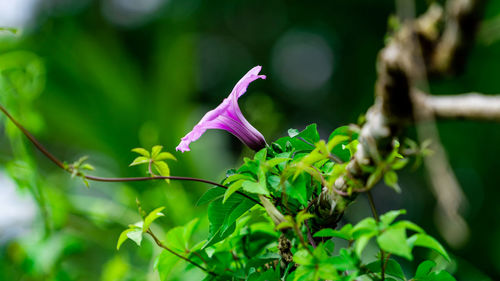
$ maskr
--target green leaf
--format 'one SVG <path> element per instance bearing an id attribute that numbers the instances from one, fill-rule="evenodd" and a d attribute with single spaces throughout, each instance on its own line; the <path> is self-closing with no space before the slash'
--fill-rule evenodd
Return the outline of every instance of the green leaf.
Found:
<path id="1" fill-rule="evenodd" d="M 313 237 L 338 237 L 339 234 L 338 231 L 337 231 L 333 229 L 327 228 L 319 231 L 314 234 Z"/>
<path id="2" fill-rule="evenodd" d="M 377 224 L 375 220 L 373 218 L 369 217 L 364 219 L 354 226 L 352 230 L 352 235 L 356 240 L 360 236 L 366 233 L 376 233 L 377 231 Z"/>
<path id="3" fill-rule="evenodd" d="M 190 241 L 192 235 L 194 230 L 198 224 L 199 220 L 200 219 L 196 218 L 192 220 L 184 226 L 183 238 L 186 242 Z"/>
<path id="4" fill-rule="evenodd" d="M 255 205 L 256 203 L 246 198 L 239 194 L 234 194 L 227 199 L 225 203 L 222 203 L 223 199 L 224 190 L 222 190 L 217 199 L 213 200 L 216 195 L 215 191 L 211 194 L 204 197 L 207 198 L 203 201 L 212 200 L 208 207 L 209 229 L 209 236 L 203 248 L 208 247 L 222 240 L 231 234 L 235 228 L 235 221 L 243 214 Z"/>
<path id="5" fill-rule="evenodd" d="M 156 145 L 152 147 L 151 158 L 154 159 L 158 156 L 163 148 L 164 147 L 160 145 Z"/>
<path id="6" fill-rule="evenodd" d="M 223 198 L 224 194 L 226 190 L 218 187 L 215 187 L 208 190 L 201 196 L 196 204 L 196 206 L 200 206 L 207 203 L 211 202 L 215 200 Z"/>
<path id="7" fill-rule="evenodd" d="M 424 230 L 420 227 L 414 223 L 406 220 L 402 220 L 404 221 L 399 221 L 392 225 L 391 227 L 397 228 L 395 227 L 400 227 L 420 233 L 424 233 Z"/>
<path id="8" fill-rule="evenodd" d="M 323 229 L 317 232 L 312 236 L 316 237 L 336 237 L 347 240 L 352 240 L 352 232 L 353 228 L 351 224 L 347 224 L 339 230 L 327 229 Z"/>
<path id="9" fill-rule="evenodd" d="M 425 247 L 431 249 L 435 251 L 445 258 L 448 261 L 450 261 L 450 258 L 443 246 L 436 240 L 432 237 L 426 234 L 422 233 L 418 233 L 408 238 L 408 243 L 412 248 L 416 246 Z"/>
<path id="10" fill-rule="evenodd" d="M 136 158 L 135 158 L 131 164 L 128 166 L 133 166 L 142 164 L 149 163 L 150 159 L 144 156 L 140 156 Z"/>
<path id="11" fill-rule="evenodd" d="M 153 162 L 153 165 L 157 171 L 160 175 L 166 177 L 170 176 L 170 170 L 167 164 L 163 161 L 157 161 Z M 166 182 L 168 183 L 171 181 L 168 179 L 166 179 Z"/>
<path id="12" fill-rule="evenodd" d="M 263 163 L 266 159 L 267 153 L 267 149 L 265 148 L 263 148 L 254 155 L 254 160 L 262 161 L 260 162 Z"/>
<path id="13" fill-rule="evenodd" d="M 406 214 L 406 210 L 402 209 L 403 210 L 396 210 L 390 211 L 380 216 L 380 221 L 387 226 L 388 226 L 399 216 L 403 214 Z"/>
<path id="14" fill-rule="evenodd" d="M 418 266 L 415 277 L 419 278 L 423 278 L 427 276 L 432 270 L 436 265 L 435 261 L 427 260 L 423 262 Z"/>
<path id="15" fill-rule="evenodd" d="M 444 270 L 442 270 L 432 271 L 436 264 L 435 262 L 429 260 L 421 263 L 417 269 L 416 276 L 411 280 L 420 281 L 455 281 L 454 277 Z"/>
<path id="16" fill-rule="evenodd" d="M 241 189 L 243 184 L 246 180 L 242 179 L 239 180 L 231 184 L 224 194 L 223 203 L 225 203 L 228 198 L 234 193 L 240 189 Z"/>
<path id="17" fill-rule="evenodd" d="M 156 157 L 152 158 L 157 161 L 166 160 L 170 159 L 171 160 L 177 160 L 171 153 L 167 152 L 163 152 L 159 153 Z"/>
<path id="18" fill-rule="evenodd" d="M 274 158 L 267 161 L 266 164 L 269 167 L 273 167 L 284 162 L 291 160 L 291 158 L 283 158 L 277 157 L 279 158 Z"/>
<path id="19" fill-rule="evenodd" d="M 135 148 L 130 151 L 135 152 L 145 157 L 150 158 L 150 154 L 146 149 L 142 148 Z"/>
<path id="20" fill-rule="evenodd" d="M 328 150 L 330 151 L 335 147 L 339 145 L 343 142 L 347 141 L 349 139 L 347 136 L 337 135 L 338 136 L 334 136 L 331 140 L 328 141 L 327 146 Z"/>
<path id="21" fill-rule="evenodd" d="M 246 180 L 242 182 L 242 189 L 250 193 L 258 194 L 269 195 L 270 194 L 266 187 L 260 182 L 255 182 Z"/>
<path id="22" fill-rule="evenodd" d="M 314 144 L 320 140 L 320 138 L 319 134 L 317 130 L 317 125 L 313 123 L 313 124 L 307 126 L 305 129 L 295 136 L 293 137 L 296 138 L 301 138 L 310 143 L 314 145 Z"/>
<path id="23" fill-rule="evenodd" d="M 307 250 L 303 249 L 298 251 L 293 255 L 293 259 L 295 263 L 302 265 L 308 265 L 313 264 L 313 256 L 311 256 Z"/>
<path id="24" fill-rule="evenodd" d="M 367 183 L 367 187 L 372 187 L 381 179 L 382 175 L 382 169 L 381 167 L 377 167 L 377 168 L 368 178 Z"/>
<path id="25" fill-rule="evenodd" d="M 304 221 L 314 217 L 315 216 L 311 214 L 306 212 L 304 209 L 303 211 L 301 211 L 297 214 L 296 219 L 297 225 L 300 227 Z"/>
<path id="26" fill-rule="evenodd" d="M 18 33 L 20 29 L 16 28 L 8 27 L 0 27 L 0 32 L 8 32 L 14 34 L 14 35 Z"/>
<path id="27" fill-rule="evenodd" d="M 96 169 L 91 165 L 89 164 L 83 164 L 81 167 L 81 169 L 93 171 Z"/>
<path id="28" fill-rule="evenodd" d="M 349 126 L 343 126 L 339 127 L 332 132 L 329 137 L 328 142 L 336 136 L 347 136 L 348 140 L 343 141 L 332 149 L 330 152 L 340 158 L 342 161 L 347 162 L 355 152 L 358 143 L 357 139 L 359 135 L 358 133 L 353 131 Z"/>
<path id="29" fill-rule="evenodd" d="M 143 227 L 143 232 L 146 232 L 149 228 L 152 223 L 153 222 L 158 218 L 164 216 L 164 214 L 160 212 L 166 207 L 159 207 L 151 212 L 145 217 Z"/>
<path id="30" fill-rule="evenodd" d="M 392 276 L 402 280 L 406 280 L 406 278 L 400 264 L 396 261 L 393 259 L 389 259 L 386 264 L 385 273 Z M 381 265 L 380 260 L 377 260 L 365 266 L 370 271 L 376 273 L 380 273 L 381 271 Z"/>
<path id="31" fill-rule="evenodd" d="M 234 182 L 241 179 L 249 180 L 253 180 L 253 177 L 250 176 L 246 174 L 234 174 L 226 178 L 223 182 L 223 184 L 227 184 L 233 182 Z"/>
<path id="32" fill-rule="evenodd" d="M 408 158 L 404 158 L 406 159 L 397 159 L 391 166 L 392 169 L 395 170 L 399 170 L 405 167 L 408 162 Z"/>
<path id="33" fill-rule="evenodd" d="M 300 132 L 298 129 L 290 128 L 289 130 L 288 128 L 288 133 L 289 137 L 293 138 L 293 137 L 297 136 Z"/>
<path id="34" fill-rule="evenodd" d="M 393 254 L 401 256 L 409 260 L 412 260 L 411 247 L 407 244 L 406 230 L 402 228 L 387 228 L 382 234 L 377 237 L 377 242 L 380 248 L 385 251 L 389 252 Z"/>
<path id="35" fill-rule="evenodd" d="M 307 205 L 308 200 L 307 187 L 306 179 L 306 175 L 302 174 L 300 174 L 294 181 L 290 182 L 290 180 L 289 180 L 285 182 L 286 192 L 290 197 L 295 199 L 299 201 L 302 205 Z"/>
<path id="36" fill-rule="evenodd" d="M 154 268 L 158 270 L 159 275 L 161 281 L 167 281 L 170 274 L 170 273 L 175 266 L 181 262 L 184 262 L 180 258 L 169 252 L 165 250 L 163 250 L 155 261 Z"/>
<path id="37" fill-rule="evenodd" d="M 376 232 L 368 232 L 370 233 L 365 233 L 360 236 L 355 240 L 354 244 L 354 248 L 355 252 L 360 259 L 362 257 L 362 253 L 368 243 L 376 234 Z"/>
<path id="38" fill-rule="evenodd" d="M 131 231 L 126 233 L 126 236 L 133 241 L 139 246 L 141 245 L 142 237 L 143 231 L 142 233 L 142 228 L 133 228 L 135 229 L 131 229 Z"/>
<path id="39" fill-rule="evenodd" d="M 128 238 L 128 233 L 129 233 L 136 230 L 137 229 L 127 229 L 122 232 L 121 233 L 118 240 L 116 249 L 119 250 L 121 246 Z"/>
<path id="40" fill-rule="evenodd" d="M 395 190 L 397 193 L 401 193 L 401 189 L 398 184 L 398 177 L 396 173 L 396 172 L 392 171 L 389 171 L 384 174 L 384 180 L 385 184 Z"/>
<path id="41" fill-rule="evenodd" d="M 280 230 L 288 228 L 293 228 L 294 226 L 295 225 L 291 222 L 289 221 L 285 221 L 283 222 L 282 222 L 276 226 L 276 230 Z"/>

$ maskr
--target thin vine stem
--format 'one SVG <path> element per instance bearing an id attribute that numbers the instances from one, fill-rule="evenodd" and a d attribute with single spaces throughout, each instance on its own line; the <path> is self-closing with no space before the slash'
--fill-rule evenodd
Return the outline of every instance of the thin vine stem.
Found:
<path id="1" fill-rule="evenodd" d="M 370 191 L 368 190 L 366 193 L 368 198 L 369 204 L 371 208 L 372 213 L 374 218 L 377 222 L 380 222 L 380 218 L 376 209 L 373 197 Z M 384 281 L 385 279 L 385 270 L 386 264 L 385 257 L 384 259 L 385 254 L 384 250 L 380 249 L 381 257 L 380 256 L 381 276 L 381 281 Z"/>
<path id="2" fill-rule="evenodd" d="M 217 274 L 209 270 L 203 266 L 188 258 L 181 255 L 169 248 L 159 240 L 157 236 L 149 229 L 145 232 L 150 235 L 158 246 L 166 250 L 172 254 L 183 260 L 188 262 L 202 270 L 209 274 L 213 276 L 217 276 Z"/>
<path id="3" fill-rule="evenodd" d="M 208 180 L 190 177 L 174 176 L 165 176 L 143 177 L 101 177 L 85 175 L 79 172 L 76 176 L 81 176 L 88 180 L 102 182 L 133 182 L 138 181 L 161 180 L 167 179 L 172 180 L 200 182 L 216 186 L 222 188 L 227 189 L 230 187 Z M 60 168 L 69 173 L 73 173 L 73 169 L 67 166 L 47 149 L 23 126 L 8 112 L 6 108 L 0 105 L 0 111 L 4 113 L 13 123 L 29 140 L 40 152 Z M 262 206 L 261 202 L 240 191 L 235 192 L 239 194 L 261 206 Z"/>

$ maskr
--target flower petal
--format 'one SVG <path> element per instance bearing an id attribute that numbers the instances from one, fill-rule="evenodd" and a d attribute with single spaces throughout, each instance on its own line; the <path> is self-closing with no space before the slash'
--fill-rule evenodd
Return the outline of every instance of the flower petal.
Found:
<path id="1" fill-rule="evenodd" d="M 194 126 L 192 131 L 182 138 L 180 143 L 175 149 L 182 152 L 189 151 L 189 144 L 197 140 L 205 133 L 207 129 L 221 129 L 229 132 L 237 137 L 248 146 L 253 149 L 258 150 L 266 145 L 265 140 L 261 133 L 250 124 L 244 117 L 238 105 L 238 98 L 246 92 L 249 84 L 257 79 L 265 79 L 266 75 L 258 75 L 262 67 L 258 66 L 253 68 L 239 80 L 228 97 L 223 100 L 221 104 L 214 109 L 206 113 L 200 121 Z"/>

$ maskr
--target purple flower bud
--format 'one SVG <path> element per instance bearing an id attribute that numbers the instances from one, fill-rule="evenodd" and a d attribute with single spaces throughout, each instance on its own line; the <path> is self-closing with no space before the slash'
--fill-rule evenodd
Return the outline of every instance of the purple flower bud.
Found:
<path id="1" fill-rule="evenodd" d="M 186 136 L 182 138 L 180 143 L 175 149 L 182 152 L 190 151 L 189 144 L 197 140 L 204 134 L 207 129 L 221 129 L 229 132 L 241 140 L 245 144 L 252 149 L 258 151 L 266 146 L 266 142 L 262 134 L 256 129 L 244 118 L 238 105 L 238 98 L 242 96 L 246 91 L 249 84 L 258 78 L 266 79 L 266 75 L 258 75 L 262 67 L 258 66 L 253 68 L 239 80 L 228 97 L 216 108 L 206 113 L 204 117 L 199 122 Z"/>

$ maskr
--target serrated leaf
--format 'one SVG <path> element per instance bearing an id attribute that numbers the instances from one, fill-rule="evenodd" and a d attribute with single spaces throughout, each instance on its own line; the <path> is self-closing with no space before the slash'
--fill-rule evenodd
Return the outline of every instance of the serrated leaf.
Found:
<path id="1" fill-rule="evenodd" d="M 153 165 L 157 171 L 160 175 L 166 177 L 170 176 L 170 170 L 167 164 L 163 161 L 157 161 L 153 162 Z M 169 179 L 165 179 L 168 184 L 170 181 Z"/>
<path id="2" fill-rule="evenodd" d="M 409 260 L 413 259 L 411 252 L 411 247 L 407 244 L 406 230 L 402 228 L 387 228 L 382 234 L 377 237 L 377 242 L 380 248 L 385 251 L 396 255 L 401 256 Z"/>
<path id="3" fill-rule="evenodd" d="M 178 160 L 175 157 L 175 156 L 168 152 L 160 152 L 156 157 L 152 158 L 157 161 L 166 160 L 170 159 L 171 160 Z"/>
<path id="4" fill-rule="evenodd" d="M 157 208 L 151 212 L 145 217 L 143 227 L 143 232 L 146 232 L 149 228 L 152 223 L 153 222 L 158 218 L 164 216 L 164 214 L 160 212 L 166 207 L 160 207 L 158 208 Z"/>
<path id="5" fill-rule="evenodd" d="M 136 158 L 135 158 L 131 164 L 128 166 L 133 166 L 142 164 L 149 163 L 150 159 L 144 156 L 140 156 Z"/>
<path id="6" fill-rule="evenodd" d="M 164 147 L 160 145 L 156 145 L 152 147 L 151 158 L 154 159 L 158 156 L 163 148 Z"/>
<path id="7" fill-rule="evenodd" d="M 146 149 L 142 148 L 135 148 L 131 150 L 131 151 L 139 154 L 145 157 L 146 157 L 150 158 L 150 154 Z"/>
<path id="8" fill-rule="evenodd" d="M 425 247 L 431 249 L 435 251 L 445 258 L 448 261 L 450 261 L 450 258 L 443 246 L 436 240 L 432 237 L 426 234 L 422 233 L 418 233 L 408 238 L 408 244 L 412 247 L 418 246 L 423 247 Z"/>

